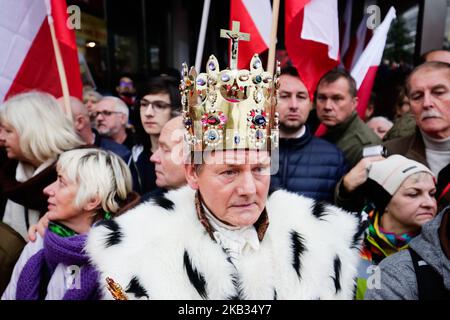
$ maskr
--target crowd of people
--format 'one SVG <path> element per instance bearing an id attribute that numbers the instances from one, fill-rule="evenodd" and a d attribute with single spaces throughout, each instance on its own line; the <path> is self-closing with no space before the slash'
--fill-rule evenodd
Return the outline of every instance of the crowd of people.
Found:
<path id="1" fill-rule="evenodd" d="M 255 55 L 246 74 L 220 73 L 217 59 L 209 58 L 206 73 L 199 74 L 196 80 L 183 70 L 179 79 L 165 75 L 153 78 L 136 89 L 130 76 L 120 78 L 116 96 L 103 96 L 94 90 L 85 90 L 82 100 L 70 97 L 71 117 L 64 113 L 64 100 L 39 91 L 22 93 L 8 99 L 0 107 L 0 296 L 4 300 L 78 299 L 448 299 L 450 295 L 450 64 L 448 51 L 436 50 L 424 56 L 424 62 L 413 69 L 399 94 L 394 120 L 379 115 L 361 120 L 356 111 L 358 100 L 355 81 L 347 71 L 338 68 L 331 70 L 321 78 L 314 93 L 310 94 L 294 66 L 283 67 L 276 75 L 267 78 Z M 192 161 L 201 145 L 202 163 Z M 319 137 L 315 133 L 319 123 L 327 130 Z M 242 127 L 250 128 L 243 136 Z"/>

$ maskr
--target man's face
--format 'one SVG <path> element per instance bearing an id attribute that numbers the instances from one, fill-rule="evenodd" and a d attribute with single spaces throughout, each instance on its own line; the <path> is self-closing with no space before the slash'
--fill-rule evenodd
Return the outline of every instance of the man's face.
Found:
<path id="1" fill-rule="evenodd" d="M 242 150 L 234 151 L 231 150 L 227 151 L 217 151 L 211 154 L 207 155 L 206 164 L 201 165 L 197 171 L 193 165 L 185 165 L 186 177 L 189 185 L 194 189 L 198 189 L 207 208 L 220 220 L 230 225 L 234 226 L 243 227 L 253 225 L 258 219 L 264 209 L 269 188 L 270 180 L 270 157 L 267 152 L 247 151 Z"/>
<path id="2" fill-rule="evenodd" d="M 307 89 L 300 79 L 297 77 L 285 74 L 280 76 L 279 80 L 280 82 L 278 106 L 279 117 L 280 121 L 280 130 L 284 133 L 295 133 L 302 127 L 308 117 L 311 105 Z"/>
<path id="3" fill-rule="evenodd" d="M 147 134 L 152 135 L 159 135 L 161 131 L 163 126 L 170 120 L 171 114 L 170 96 L 166 93 L 161 93 L 157 94 L 150 94 L 146 95 L 141 99 L 140 106 L 140 116 L 143 127 Z"/>
<path id="4" fill-rule="evenodd" d="M 183 150 L 182 146 L 183 140 L 183 129 L 181 129 L 181 125 L 182 119 L 176 118 L 169 121 L 163 128 L 159 137 L 159 146 L 155 153 L 154 152 L 150 159 L 155 165 L 156 181 L 156 185 L 161 188 L 170 189 L 174 189 L 186 184 L 185 173 L 183 163 Z"/>
<path id="5" fill-rule="evenodd" d="M 352 97 L 349 90 L 349 85 L 346 79 L 342 77 L 331 83 L 321 83 L 317 89 L 317 99 L 316 104 L 318 117 L 323 124 L 328 127 L 332 127 L 342 123 L 350 117 L 352 113 L 356 108 L 357 104 L 357 97 Z"/>
<path id="6" fill-rule="evenodd" d="M 110 100 L 102 100 L 94 106 L 94 114 L 97 113 L 97 115 L 95 118 L 96 128 L 102 136 L 103 135 L 109 137 L 113 136 L 119 132 L 126 124 L 127 120 L 126 115 L 116 110 L 114 101 Z"/>
<path id="7" fill-rule="evenodd" d="M 437 69 L 425 68 L 417 71 L 411 76 L 409 83 L 410 92 L 409 94 L 411 110 L 415 117 L 417 124 L 421 130 L 431 137 L 438 139 L 443 139 L 450 136 L 450 74 L 448 70 L 442 69 Z"/>

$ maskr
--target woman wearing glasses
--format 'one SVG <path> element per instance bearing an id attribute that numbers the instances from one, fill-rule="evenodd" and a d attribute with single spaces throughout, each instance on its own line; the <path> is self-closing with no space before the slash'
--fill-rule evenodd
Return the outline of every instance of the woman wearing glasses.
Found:
<path id="1" fill-rule="evenodd" d="M 181 99 L 178 88 L 178 82 L 175 78 L 167 76 L 154 77 L 144 86 L 139 95 L 138 106 L 133 117 L 133 122 L 136 127 L 136 134 L 138 143 L 132 148 L 132 156 L 129 161 L 129 166 L 133 175 L 134 186 L 134 190 L 141 194 L 148 192 L 156 188 L 155 182 L 156 178 L 154 164 L 149 161 L 150 157 L 158 149 L 158 139 L 162 128 L 170 119 L 179 114 L 181 106 Z"/>

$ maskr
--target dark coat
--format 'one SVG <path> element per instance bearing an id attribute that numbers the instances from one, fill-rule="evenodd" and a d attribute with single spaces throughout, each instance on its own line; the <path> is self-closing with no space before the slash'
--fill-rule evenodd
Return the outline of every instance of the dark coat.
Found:
<path id="1" fill-rule="evenodd" d="M 132 155 L 128 163 L 133 179 L 133 190 L 139 194 L 142 195 L 153 190 L 157 187 L 156 184 L 156 176 L 154 163 L 150 162 L 151 150 L 137 144 L 132 150 Z"/>
<path id="2" fill-rule="evenodd" d="M 322 139 L 313 136 L 307 126 L 306 131 L 302 137 L 295 139 L 280 139 L 279 158 L 279 167 L 278 171 L 271 179 L 271 189 L 283 189 L 307 196 L 317 200 L 329 201 L 332 204 L 335 185 L 339 180 L 347 171 L 347 167 L 344 155 L 337 147 Z"/>
<path id="3" fill-rule="evenodd" d="M 425 145 L 420 131 L 417 126 L 414 134 L 401 138 L 391 140 L 384 142 L 384 146 L 386 147 L 388 156 L 395 154 L 399 154 L 405 157 L 419 162 L 429 167 L 426 157 Z"/>
<path id="4" fill-rule="evenodd" d="M 24 182 L 18 182 L 15 177 L 18 161 L 10 159 L 5 162 L 0 170 L 0 193 L 5 200 L 9 199 L 29 209 L 37 210 L 43 215 L 47 210 L 47 198 L 42 190 L 57 179 L 56 166 L 56 161 L 51 165 L 36 175 Z M 3 207 L 0 208 L 0 216 L 3 218 L 5 201 L 1 201 Z"/>
<path id="5" fill-rule="evenodd" d="M 104 150 L 110 151 L 118 155 L 119 156 L 127 163 L 131 155 L 131 151 L 124 145 L 118 143 L 111 139 L 102 136 L 95 130 L 93 130 L 95 137 L 94 145 Z"/>

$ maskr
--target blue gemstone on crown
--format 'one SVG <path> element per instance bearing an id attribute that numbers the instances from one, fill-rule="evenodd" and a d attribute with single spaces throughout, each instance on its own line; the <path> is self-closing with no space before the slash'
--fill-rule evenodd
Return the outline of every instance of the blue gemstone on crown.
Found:
<path id="1" fill-rule="evenodd" d="M 261 83 L 262 79 L 261 76 L 257 75 L 253 80 L 254 83 L 256 84 Z"/>
<path id="2" fill-rule="evenodd" d="M 218 135 L 217 131 L 213 130 L 209 130 L 207 137 L 209 141 L 213 141 L 217 140 L 218 136 Z"/>
<path id="3" fill-rule="evenodd" d="M 265 117 L 259 114 L 254 117 L 253 122 L 256 125 L 261 126 L 265 125 L 267 121 L 266 121 Z"/>

